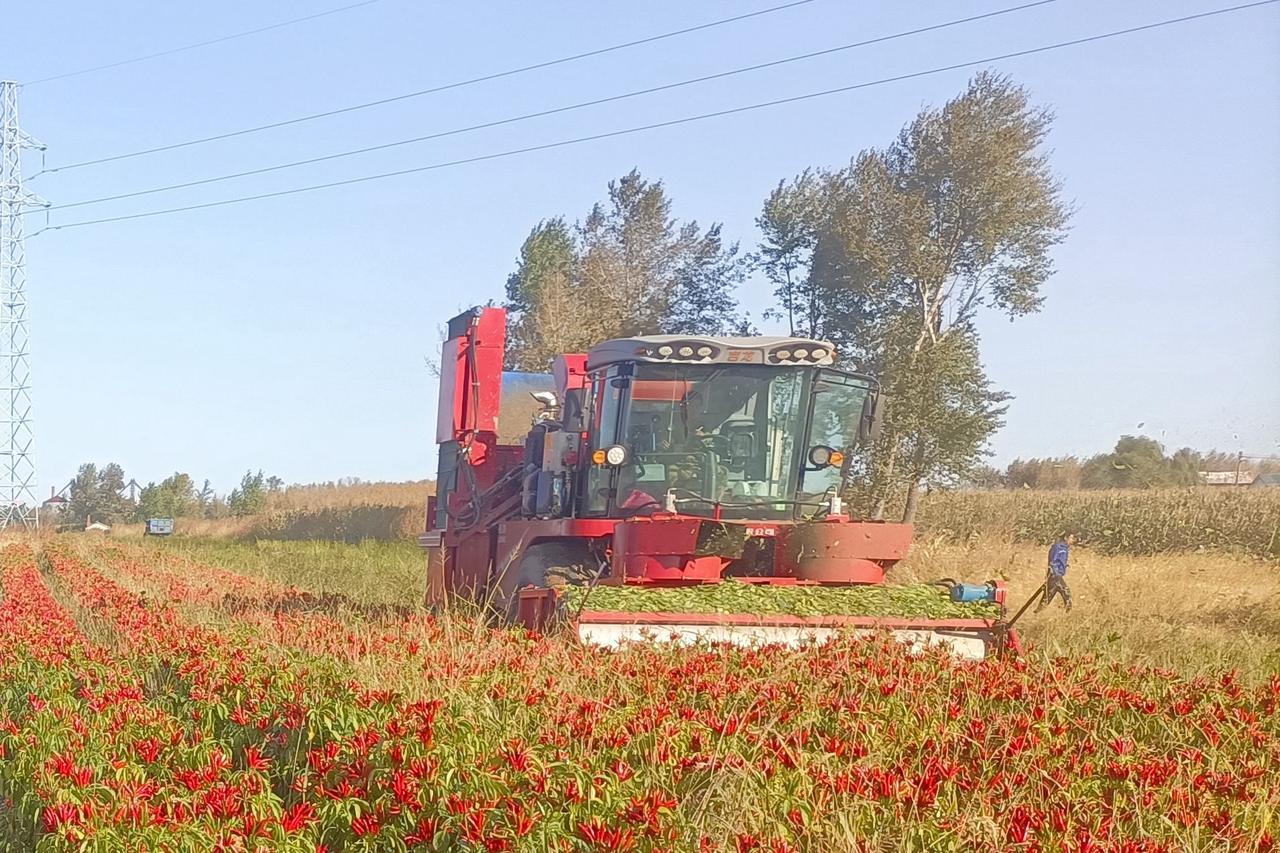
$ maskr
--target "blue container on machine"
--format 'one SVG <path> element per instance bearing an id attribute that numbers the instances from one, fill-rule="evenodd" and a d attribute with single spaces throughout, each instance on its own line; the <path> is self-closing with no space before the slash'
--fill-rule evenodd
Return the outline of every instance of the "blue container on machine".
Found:
<path id="1" fill-rule="evenodd" d="M 954 602 L 972 603 L 977 602 L 997 602 L 996 587 L 992 584 L 954 583 L 950 588 L 950 599 Z"/>

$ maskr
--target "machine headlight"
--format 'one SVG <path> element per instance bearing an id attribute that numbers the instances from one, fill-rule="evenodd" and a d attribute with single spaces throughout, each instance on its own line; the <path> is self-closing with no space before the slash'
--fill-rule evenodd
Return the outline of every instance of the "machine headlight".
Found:
<path id="1" fill-rule="evenodd" d="M 818 470 L 830 467 L 837 467 L 842 465 L 844 461 L 844 453 L 834 448 L 823 445 L 818 445 L 811 448 L 808 454 L 808 460 L 811 467 Z"/>
<path id="2" fill-rule="evenodd" d="M 661 345 L 657 350 L 657 354 L 662 357 L 668 357 L 672 355 L 674 351 L 672 347 L 668 345 Z"/>
<path id="3" fill-rule="evenodd" d="M 682 346 L 678 352 L 681 357 L 685 358 L 692 357 L 694 353 L 694 349 L 690 346 Z"/>
<path id="4" fill-rule="evenodd" d="M 824 349 L 814 349 L 811 353 L 811 357 L 815 360 L 821 360 L 827 356 L 827 351 Z"/>
<path id="5" fill-rule="evenodd" d="M 628 455 L 627 448 L 621 445 L 615 445 L 608 448 L 605 452 L 605 463 L 615 467 L 623 465 L 627 460 Z"/>
<path id="6" fill-rule="evenodd" d="M 713 349 L 709 346 L 702 346 L 697 351 L 697 355 L 704 358 L 709 357 L 713 354 Z"/>
<path id="7" fill-rule="evenodd" d="M 794 358 L 802 360 L 808 358 L 809 354 L 808 350 L 804 348 L 794 350 Z"/>
<path id="8" fill-rule="evenodd" d="M 775 352 L 776 357 L 783 360 L 790 359 L 792 354 L 790 350 L 783 349 Z"/>

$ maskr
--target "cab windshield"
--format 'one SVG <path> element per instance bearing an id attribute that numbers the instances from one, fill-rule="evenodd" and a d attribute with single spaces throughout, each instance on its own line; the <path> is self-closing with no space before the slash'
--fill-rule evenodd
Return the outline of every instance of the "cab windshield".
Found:
<path id="1" fill-rule="evenodd" d="M 636 364 L 632 376 L 619 376 L 613 369 L 599 378 L 600 387 L 597 447 L 616 442 L 628 447 L 628 462 L 613 473 L 597 468 L 588 477 L 588 511 L 606 511 L 612 493 L 614 509 L 624 516 L 666 507 L 669 494 L 682 514 L 712 515 L 718 503 L 722 517 L 780 518 L 791 515 L 800 473 L 797 447 L 807 419 L 805 400 L 806 370 L 754 366 Z"/>
<path id="2" fill-rule="evenodd" d="M 816 444 L 843 451 L 857 445 L 858 426 L 870 384 L 863 378 L 828 369 L 733 365 L 640 364 L 611 367 L 595 376 L 595 407 L 590 437 L 593 448 L 621 444 L 628 448 L 627 462 L 617 468 L 595 465 L 588 470 L 584 510 L 589 514 L 635 515 L 666 508 L 669 494 L 682 514 L 710 516 L 718 510 L 723 519 L 780 519 L 813 513 L 843 484 L 844 467 L 809 465 L 809 452 Z"/>

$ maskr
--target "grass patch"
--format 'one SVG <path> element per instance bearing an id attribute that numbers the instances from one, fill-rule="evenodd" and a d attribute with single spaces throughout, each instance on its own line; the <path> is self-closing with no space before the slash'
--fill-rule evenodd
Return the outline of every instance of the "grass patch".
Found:
<path id="1" fill-rule="evenodd" d="M 1168 668 L 1188 675 L 1209 674 L 1233 667 L 1255 682 L 1280 671 L 1280 567 L 1274 562 L 1241 555 L 1168 553 L 1142 556 L 1109 555 L 1079 547 L 1073 548 L 1067 580 L 1074 596 L 1073 610 L 1066 614 L 1058 601 L 1038 615 L 1029 611 L 1015 627 L 1032 648 L 1031 654 L 1043 657 L 1095 657 L 1111 662 Z M 978 581 L 1003 578 L 1009 586 L 1011 610 L 1019 607 L 1043 582 L 1048 553 L 1044 547 L 1008 543 L 987 536 L 962 544 L 933 540 L 919 541 L 889 576 L 897 583 L 948 576 Z"/>
<path id="2" fill-rule="evenodd" d="M 193 560 L 281 584 L 295 586 L 321 593 L 340 593 L 362 604 L 418 606 L 422 603 L 425 589 L 425 556 L 415 542 L 405 540 L 385 541 L 367 541 L 356 544 L 316 541 L 288 542 L 261 540 L 254 542 L 176 537 L 164 540 L 144 539 L 136 543 L 143 553 L 150 549 L 183 555 Z"/>

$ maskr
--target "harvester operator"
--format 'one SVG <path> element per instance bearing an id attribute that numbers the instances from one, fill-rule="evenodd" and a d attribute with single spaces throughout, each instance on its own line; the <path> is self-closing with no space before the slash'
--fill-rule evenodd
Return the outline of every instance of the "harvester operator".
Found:
<path id="1" fill-rule="evenodd" d="M 694 422 L 679 430 L 672 430 L 651 438 L 654 446 L 653 457 L 662 458 L 666 474 L 665 480 L 644 484 L 637 482 L 635 471 L 625 471 L 618 494 L 627 496 L 620 504 L 621 509 L 635 513 L 642 510 L 648 513 L 662 507 L 667 490 L 673 488 L 690 495 L 698 495 L 704 487 L 704 463 L 708 455 L 715 452 L 712 442 L 720 437 L 708 431 L 702 423 Z M 717 459 L 717 471 L 721 484 L 727 479 L 728 471 Z"/>
<path id="2" fill-rule="evenodd" d="M 1043 595 L 1034 612 L 1039 612 L 1051 603 L 1055 596 L 1061 596 L 1065 610 L 1069 612 L 1072 606 L 1071 594 L 1065 579 L 1068 567 L 1070 546 L 1076 542 L 1073 533 L 1067 532 L 1056 539 L 1049 549 L 1048 558 L 1048 566 Z"/>

